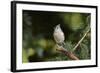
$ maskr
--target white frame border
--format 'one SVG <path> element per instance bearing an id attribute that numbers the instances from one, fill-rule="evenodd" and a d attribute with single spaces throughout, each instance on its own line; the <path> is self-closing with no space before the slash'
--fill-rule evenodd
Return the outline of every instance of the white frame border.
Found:
<path id="1" fill-rule="evenodd" d="M 96 37 L 95 35 L 96 35 L 95 31 L 96 33 L 96 19 L 95 21 L 96 17 L 96 9 L 91 8 L 77 7 L 70 7 L 72 6 L 68 7 L 67 6 L 63 6 L 59 7 L 61 6 L 46 5 L 42 5 L 34 4 L 36 5 L 32 4 L 34 5 L 28 4 L 30 5 L 26 4 L 17 4 L 16 7 L 17 7 L 16 10 L 16 14 L 17 12 L 16 17 L 17 19 L 16 24 L 17 28 L 16 32 L 17 36 L 17 39 L 16 44 L 17 42 L 16 49 L 16 55 L 17 53 L 16 58 L 16 62 L 17 62 L 16 66 L 17 70 L 28 69 L 32 69 L 47 68 L 62 67 L 72 67 L 79 66 L 92 65 L 96 65 L 96 49 L 93 48 L 96 48 L 96 42 L 95 44 L 96 40 L 95 41 Z M 47 62 L 43 62 L 29 63 L 25 64 L 27 63 L 22 64 L 22 12 L 23 8 L 25 10 L 35 10 L 39 11 L 37 10 L 46 11 L 56 11 L 61 12 L 59 11 L 64 12 L 78 12 L 87 13 L 91 13 L 91 26 L 92 24 L 91 29 L 92 29 L 91 32 L 91 60 L 87 60 L 71 61 L 63 61 Z"/>

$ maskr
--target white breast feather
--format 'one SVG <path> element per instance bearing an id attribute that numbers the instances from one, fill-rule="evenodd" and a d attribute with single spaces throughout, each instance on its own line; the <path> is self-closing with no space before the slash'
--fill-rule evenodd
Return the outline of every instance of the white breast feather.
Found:
<path id="1" fill-rule="evenodd" d="M 54 34 L 54 38 L 56 42 L 56 43 L 60 43 L 64 42 L 64 37 L 65 39 L 64 34 L 63 32 L 57 32 L 55 33 Z"/>

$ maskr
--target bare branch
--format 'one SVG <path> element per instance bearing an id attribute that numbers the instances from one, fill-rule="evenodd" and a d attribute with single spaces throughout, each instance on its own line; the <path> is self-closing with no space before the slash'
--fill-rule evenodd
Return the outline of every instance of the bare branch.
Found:
<path id="1" fill-rule="evenodd" d="M 56 45 L 59 47 L 55 50 L 59 51 L 68 57 L 69 59 L 74 60 L 79 60 L 79 58 L 74 55 L 76 54 L 71 53 L 73 52 L 68 51 L 64 48 L 62 46 Z"/>

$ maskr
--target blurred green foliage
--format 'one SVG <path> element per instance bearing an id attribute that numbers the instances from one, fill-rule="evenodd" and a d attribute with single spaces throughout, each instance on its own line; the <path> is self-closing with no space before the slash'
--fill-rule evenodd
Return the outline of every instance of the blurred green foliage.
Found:
<path id="1" fill-rule="evenodd" d="M 31 62 L 35 62 L 50 61 L 58 61 L 69 60 L 66 56 L 62 54 L 57 51 L 56 50 L 56 44 L 53 38 L 53 34 L 54 28 L 57 24 L 61 24 L 61 27 L 65 35 L 66 50 L 67 49 L 71 51 L 72 51 L 73 48 L 82 37 L 87 30 L 88 29 L 90 28 L 90 16 L 92 16 L 88 13 L 83 13 L 67 12 L 55 12 L 39 11 L 27 11 L 23 10 L 23 44 L 22 55 L 22 59 L 23 63 Z M 75 51 L 75 54 L 81 59 L 79 60 L 90 59 L 91 57 L 91 47 L 90 49 L 91 41 L 91 32 L 89 32 L 86 37 L 83 41 L 78 47 Z"/>

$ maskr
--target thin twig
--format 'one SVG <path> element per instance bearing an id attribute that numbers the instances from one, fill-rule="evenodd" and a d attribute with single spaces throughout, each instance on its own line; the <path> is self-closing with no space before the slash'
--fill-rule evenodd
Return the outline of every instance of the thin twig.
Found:
<path id="1" fill-rule="evenodd" d="M 90 30 L 90 28 L 89 28 L 84 35 L 76 45 L 73 49 L 74 52 L 76 49 L 80 44 L 86 36 L 87 34 Z"/>

